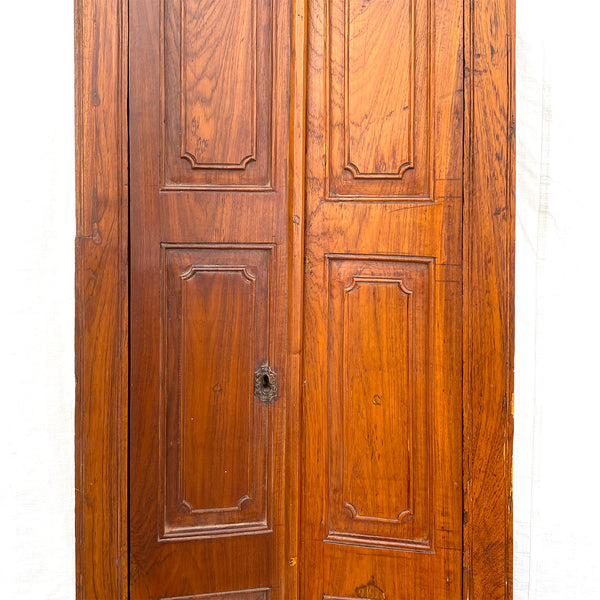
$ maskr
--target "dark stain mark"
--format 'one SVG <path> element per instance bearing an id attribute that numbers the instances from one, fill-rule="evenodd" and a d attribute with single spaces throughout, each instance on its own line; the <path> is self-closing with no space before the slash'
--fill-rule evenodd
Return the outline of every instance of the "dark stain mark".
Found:
<path id="1" fill-rule="evenodd" d="M 196 146 L 195 148 L 196 156 L 200 156 L 207 150 L 209 143 L 207 139 L 200 137 L 196 139 Z"/>
<path id="2" fill-rule="evenodd" d="M 102 244 L 102 236 L 98 221 L 93 220 L 95 221 L 92 221 L 92 239 L 95 244 L 100 245 Z"/>
<path id="3" fill-rule="evenodd" d="M 305 257 L 305 273 L 310 274 L 312 274 L 313 265 L 309 258 L 307 257 Z"/>

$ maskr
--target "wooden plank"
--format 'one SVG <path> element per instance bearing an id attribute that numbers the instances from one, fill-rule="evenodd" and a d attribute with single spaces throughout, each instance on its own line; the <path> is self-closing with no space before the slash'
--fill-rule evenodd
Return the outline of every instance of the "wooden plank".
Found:
<path id="1" fill-rule="evenodd" d="M 292 599 L 299 598 L 299 569 L 300 535 L 299 506 L 301 457 L 300 452 L 300 434 L 302 389 L 302 371 L 304 259 L 305 161 L 306 99 L 307 37 L 307 0 L 293 0 L 291 10 L 291 37 L 290 117 L 288 243 L 289 248 L 288 269 L 288 400 L 289 404 L 287 424 L 286 467 L 286 502 L 288 507 L 285 528 L 287 566 L 284 581 L 284 597 Z"/>
<path id="2" fill-rule="evenodd" d="M 127 128 L 126 115 L 127 3 L 116 0 L 77 0 L 75 4 L 76 84 L 76 160 L 77 182 L 76 299 L 76 556 L 78 599 L 118 599 L 127 597 L 127 248 Z"/>
<path id="3" fill-rule="evenodd" d="M 464 574 L 463 597 L 484 600 L 508 599 L 512 597 L 512 532 L 511 485 L 513 357 L 514 335 L 514 54 L 514 0 L 492 0 L 486 3 L 467 0 L 469 20 L 466 30 L 466 58 L 465 81 L 467 124 L 465 132 L 466 178 L 471 183 L 465 190 L 465 262 L 468 266 L 464 284 L 465 328 L 464 340 L 466 353 L 472 360 L 465 364 L 464 445 Z"/>

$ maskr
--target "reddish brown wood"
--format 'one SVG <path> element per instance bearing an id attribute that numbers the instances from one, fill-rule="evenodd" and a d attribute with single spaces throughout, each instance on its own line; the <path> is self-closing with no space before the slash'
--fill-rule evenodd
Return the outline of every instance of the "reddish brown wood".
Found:
<path id="1" fill-rule="evenodd" d="M 127 319 L 128 307 L 127 282 L 127 103 L 127 3 L 114 0 L 76 0 L 75 5 L 76 27 L 76 146 L 77 200 L 76 279 L 76 378 L 75 453 L 77 597 L 81 599 L 118 599 L 127 597 L 127 367 L 128 363 Z"/>
<path id="2" fill-rule="evenodd" d="M 325 539 L 350 544 L 367 544 L 374 547 L 432 550 L 434 486 L 431 436 L 432 426 L 432 383 L 434 356 L 432 352 L 434 305 L 434 259 L 421 257 L 340 255 L 326 255 L 328 314 L 328 407 L 327 434 L 329 447 L 328 492 L 324 507 L 328 530 Z"/>
<path id="3" fill-rule="evenodd" d="M 269 357 L 269 312 L 274 246 L 211 246 L 170 244 L 162 246 L 162 300 L 160 329 L 163 333 L 161 382 L 164 392 L 160 407 L 165 429 L 159 452 L 160 471 L 165 479 L 159 484 L 164 490 L 162 513 L 165 519 L 160 534 L 164 539 L 262 531 L 270 529 L 269 486 L 273 463 L 268 407 L 255 400 L 253 374 L 259 365 Z"/>
<path id="4" fill-rule="evenodd" d="M 233 592 L 265 590 L 270 600 L 282 600 L 287 566 L 284 531 L 286 523 L 287 341 L 289 90 L 289 5 L 265 0 L 219 1 L 192 0 L 165 2 L 143 0 L 131 5 L 129 38 L 131 325 L 130 418 L 130 598 L 141 600 Z M 267 405 L 254 394 L 255 371 L 266 363 L 277 372 L 279 398 Z"/>
<path id="5" fill-rule="evenodd" d="M 269 0 L 226 2 L 198 2 L 179 0 L 164 3 L 161 14 L 161 85 L 164 96 L 161 111 L 164 122 L 164 146 L 162 155 L 163 187 L 174 189 L 210 189 L 219 186 L 254 189 L 271 187 L 271 174 L 276 161 L 273 152 L 274 124 L 271 119 L 275 100 L 274 87 L 277 83 L 274 61 L 281 61 L 283 57 L 274 53 L 274 34 L 277 24 L 277 4 Z"/>
<path id="6" fill-rule="evenodd" d="M 384 196 L 389 200 L 409 194 L 422 201 L 430 200 L 432 147 L 427 143 L 430 133 L 429 97 L 432 78 L 429 41 L 432 33 L 429 20 L 433 17 L 431 0 L 412 0 L 408 2 L 384 2 L 367 4 L 348 0 L 324 3 L 327 8 L 327 69 L 329 133 L 327 143 L 328 165 L 328 194 L 340 200 L 372 196 L 379 199 Z"/>
<path id="7" fill-rule="evenodd" d="M 288 441 L 286 452 L 288 518 L 286 522 L 286 552 L 287 566 L 284 593 L 284 598 L 299 598 L 299 560 L 301 542 L 300 535 L 300 476 L 302 459 L 301 450 L 302 388 L 302 355 L 304 312 L 303 302 L 297 300 L 303 297 L 304 277 L 304 229 L 305 163 L 306 112 L 307 0 L 292 0 L 290 104 L 290 172 L 288 230 L 289 255 L 288 268 L 289 285 L 288 292 L 288 399 L 289 405 L 287 429 Z"/>
<path id="8" fill-rule="evenodd" d="M 303 443 L 301 599 L 349 598 L 370 587 L 379 589 L 380 597 L 440 600 L 460 599 L 462 582 L 462 280 L 463 6 L 461 0 L 426 2 L 363 2 L 313 0 L 309 4 L 306 147 L 307 175 L 305 242 Z M 397 43 L 395 29 L 386 25 L 399 19 L 408 48 Z M 366 35 L 366 23 L 379 23 L 378 38 Z M 345 138 L 352 157 L 350 164 L 338 149 Z M 370 97 L 375 106 L 372 122 L 366 108 Z M 401 131 L 408 126 L 413 132 L 408 137 Z M 369 147 L 356 142 L 370 138 Z M 371 163 L 366 155 L 382 157 Z M 408 120 L 394 111 L 408 112 Z"/>
<path id="9" fill-rule="evenodd" d="M 512 597 L 512 409 L 514 334 L 514 89 L 514 0 L 494 0 L 490 2 L 469 2 L 470 19 L 466 30 L 471 41 L 465 60 L 466 121 L 465 154 L 469 159 L 466 164 L 464 253 L 467 266 L 464 293 L 465 316 L 464 343 L 470 359 L 464 363 L 464 479 L 465 511 L 464 594 L 465 598 L 507 599 Z"/>
<path id="10" fill-rule="evenodd" d="M 77 283 L 77 568 L 79 598 L 127 598 L 127 444 L 132 453 L 131 597 L 262 599 L 413 598 L 510 598 L 512 569 L 510 496 L 514 217 L 513 0 L 482 3 L 454 0 L 361 3 L 350 0 L 296 0 L 289 16 L 286 4 L 262 0 L 234 3 L 144 1 L 134 4 L 129 21 L 123 3 L 88 0 L 77 4 L 78 198 Z M 233 374 L 259 364 L 266 345 L 277 366 L 284 400 L 276 407 L 256 406 L 249 398 L 249 380 Z M 127 236 L 132 242 L 132 429 L 127 431 Z M 126 147 L 130 135 L 132 229 L 127 224 Z M 228 320 L 228 336 L 211 337 L 207 323 Z M 131 74 L 131 122 L 126 122 L 126 67 Z M 180 397 L 198 398 L 182 422 Z M 227 410 L 217 408 L 223 390 L 234 398 Z M 285 31 L 292 23 L 290 70 Z M 198 470 L 209 474 L 214 486 L 193 476 Z M 194 23 L 202 21 L 205 36 L 197 35 Z M 197 349 L 215 346 L 215 356 Z"/>

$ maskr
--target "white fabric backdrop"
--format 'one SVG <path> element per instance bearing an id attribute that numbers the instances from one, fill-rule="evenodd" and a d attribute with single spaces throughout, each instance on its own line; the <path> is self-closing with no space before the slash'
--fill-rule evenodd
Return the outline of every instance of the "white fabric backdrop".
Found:
<path id="1" fill-rule="evenodd" d="M 600 394 L 597 375 L 600 370 L 600 295 L 598 255 L 600 193 L 596 178 L 600 170 L 599 65 L 599 10 L 592 0 L 517 0 L 517 334 L 514 456 L 515 600 L 600 600 L 600 520 L 598 478 L 600 451 Z M 3 242 L 0 319 L 0 483 L 0 506 L 4 519 L 0 552 L 0 597 L 16 600 L 70 600 L 74 598 L 73 497 L 73 256 L 74 220 L 72 2 L 5 2 L 1 22 L 0 59 L 2 63 L 0 192 L 1 238 Z"/>
<path id="2" fill-rule="evenodd" d="M 600 600 L 600 518 L 599 505 L 600 441 L 600 388 L 597 381 L 600 368 L 600 269 L 597 261 L 600 217 L 600 188 L 596 180 L 600 171 L 599 62 L 598 3 L 587 0 L 560 1 L 517 0 L 517 230 L 515 435 L 514 452 L 515 600 Z"/>
<path id="3" fill-rule="evenodd" d="M 0 238 L 3 249 L 0 255 L 0 505 L 2 520 L 0 551 L 0 598 L 11 600 L 72 600 L 75 596 L 74 571 L 74 324 L 74 222 L 73 0 L 3 1 L 0 22 Z"/>

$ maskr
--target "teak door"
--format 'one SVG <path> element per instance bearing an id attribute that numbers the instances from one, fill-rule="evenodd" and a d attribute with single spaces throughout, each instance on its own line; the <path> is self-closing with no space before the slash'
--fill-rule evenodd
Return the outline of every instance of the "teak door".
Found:
<path id="1" fill-rule="evenodd" d="M 78 597 L 202 600 L 488 600 L 511 597 L 510 488 L 513 209 L 512 204 L 512 6 L 498 0 L 483 7 L 461 0 L 133 0 L 126 4 L 87 0 L 79 8 L 80 40 L 94 39 L 80 50 L 80 201 L 78 251 L 79 360 L 78 419 Z M 119 74 L 116 94 L 109 84 L 110 72 Z M 118 403 L 96 403 L 116 391 Z M 108 89 L 118 110 L 110 113 Z M 105 441 L 96 440 L 102 423 Z"/>
<path id="2" fill-rule="evenodd" d="M 130 252 L 131 270 L 130 471 L 130 591 L 132 600 L 237 592 L 230 600 L 262 600 L 282 598 L 285 504 L 287 280 L 289 25 L 289 3 L 266 0 L 235 0 L 208 2 L 204 0 L 141 0 L 130 5 L 130 157 Z M 273 391 L 273 400 L 255 395 L 255 379 L 264 392 Z"/>
<path id="3" fill-rule="evenodd" d="M 462 0 L 358 1 L 309 1 L 306 131 L 305 276 L 305 322 L 302 419 L 301 597 L 309 599 L 372 598 L 448 600 L 461 598 L 462 544 L 462 296 L 462 246 L 463 124 L 462 67 Z"/>

